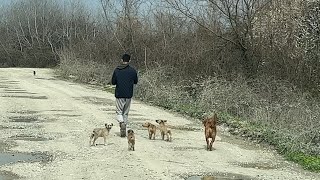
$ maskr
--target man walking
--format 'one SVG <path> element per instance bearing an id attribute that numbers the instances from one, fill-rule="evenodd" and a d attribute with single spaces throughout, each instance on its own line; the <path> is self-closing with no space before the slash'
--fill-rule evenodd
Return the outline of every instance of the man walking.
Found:
<path id="1" fill-rule="evenodd" d="M 115 93 L 116 101 L 116 109 L 117 119 L 119 123 L 120 127 L 120 136 L 125 138 L 126 134 L 126 126 L 128 122 L 128 117 L 131 101 L 131 99 L 133 95 L 133 88 L 134 84 L 137 84 L 138 80 L 137 73 L 135 69 L 129 65 L 130 61 L 130 55 L 126 54 L 125 53 L 122 57 L 121 63 L 114 71 L 112 77 L 112 85 L 116 85 Z"/>

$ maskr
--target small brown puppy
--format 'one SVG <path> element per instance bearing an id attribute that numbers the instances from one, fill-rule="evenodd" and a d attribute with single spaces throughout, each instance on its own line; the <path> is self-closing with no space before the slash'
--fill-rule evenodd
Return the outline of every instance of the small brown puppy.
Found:
<path id="1" fill-rule="evenodd" d="M 165 134 L 167 138 L 166 141 L 170 141 L 171 143 L 172 139 L 172 136 L 170 128 L 169 130 L 168 128 L 166 124 L 164 124 L 168 121 L 166 120 L 157 120 L 155 121 L 159 124 L 159 128 L 161 133 L 162 140 L 164 140 L 164 138 Z"/>
<path id="2" fill-rule="evenodd" d="M 106 145 L 106 137 L 108 136 L 111 129 L 113 125 L 113 123 L 109 124 L 109 126 L 106 122 L 105 127 L 106 128 L 95 128 L 92 133 L 90 137 L 89 146 L 91 146 L 91 142 L 93 138 L 94 139 L 92 145 L 95 145 L 96 146 L 95 142 L 98 138 L 99 137 L 103 137 L 104 139 L 104 145 Z"/>
<path id="3" fill-rule="evenodd" d="M 213 117 L 204 119 L 203 124 L 205 127 L 205 137 L 207 145 L 207 150 L 208 150 L 212 151 L 212 147 L 213 143 L 215 140 L 217 132 L 216 127 L 217 121 L 218 117 L 217 119 L 217 114 L 215 113 Z M 211 142 L 210 140 L 211 138 Z"/>
<path id="4" fill-rule="evenodd" d="M 152 137 L 153 135 L 153 140 L 155 140 L 156 128 L 156 126 L 148 122 L 146 122 L 141 126 L 148 128 L 149 138 L 151 141 Z"/>
<path id="5" fill-rule="evenodd" d="M 134 148 L 135 142 L 135 138 L 134 131 L 130 129 L 127 131 L 128 146 L 128 150 L 130 150 L 134 151 L 135 149 Z"/>

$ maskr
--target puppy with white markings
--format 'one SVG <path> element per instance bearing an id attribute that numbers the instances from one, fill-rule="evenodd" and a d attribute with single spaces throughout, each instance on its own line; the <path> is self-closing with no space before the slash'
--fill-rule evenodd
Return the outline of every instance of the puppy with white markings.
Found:
<path id="1" fill-rule="evenodd" d="M 106 139 L 109 134 L 110 131 L 113 125 L 113 123 L 109 124 L 106 123 L 105 126 L 105 128 L 95 128 L 90 136 L 89 146 L 90 145 L 91 147 L 91 142 L 93 138 L 93 142 L 92 145 L 96 146 L 95 142 L 98 138 L 99 137 L 103 137 L 104 139 L 104 145 L 106 145 Z"/>

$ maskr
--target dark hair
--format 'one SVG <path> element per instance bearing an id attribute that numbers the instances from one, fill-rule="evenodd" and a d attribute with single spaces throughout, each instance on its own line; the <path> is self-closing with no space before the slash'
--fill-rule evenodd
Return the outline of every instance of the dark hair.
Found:
<path id="1" fill-rule="evenodd" d="M 126 54 L 125 53 L 122 57 L 122 60 L 125 62 L 129 62 L 130 60 L 130 55 Z"/>

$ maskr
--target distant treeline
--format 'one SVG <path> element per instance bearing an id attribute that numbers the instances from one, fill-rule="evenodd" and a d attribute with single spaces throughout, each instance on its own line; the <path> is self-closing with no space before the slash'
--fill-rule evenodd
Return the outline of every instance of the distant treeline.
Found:
<path id="1" fill-rule="evenodd" d="M 100 6 L 95 13 L 90 12 L 80 1 L 71 0 L 63 2 L 54 0 L 15 0 L 8 6 L 2 7 L 0 14 L 0 67 L 52 67 L 59 64 L 61 50 L 72 52 L 78 60 L 99 63 L 104 65 L 113 64 L 125 52 L 132 54 L 135 66 L 142 70 L 155 67 L 168 66 L 175 68 L 175 75 L 190 78 L 218 75 L 231 80 L 240 75 L 250 79 L 266 76 L 288 81 L 303 89 L 317 93 L 320 85 L 320 4 L 319 0 L 224 0 L 192 1 L 168 0 L 158 2 L 150 0 L 120 0 L 116 2 L 109 0 L 99 0 Z"/>

